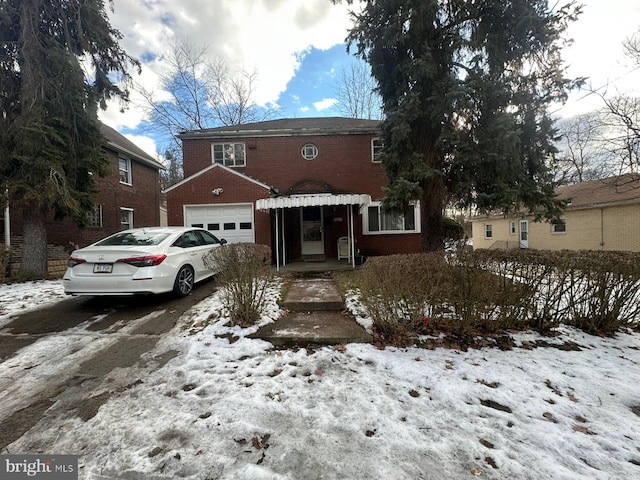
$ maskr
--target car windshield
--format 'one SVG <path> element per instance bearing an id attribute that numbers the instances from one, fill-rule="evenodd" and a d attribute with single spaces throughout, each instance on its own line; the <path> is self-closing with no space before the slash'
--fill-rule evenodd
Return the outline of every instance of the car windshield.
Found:
<path id="1" fill-rule="evenodd" d="M 169 234 L 164 232 L 153 232 L 141 230 L 143 231 L 129 232 L 124 232 L 116 234 L 96 243 L 95 245 L 100 246 L 145 246 L 156 245 L 163 241 Z"/>

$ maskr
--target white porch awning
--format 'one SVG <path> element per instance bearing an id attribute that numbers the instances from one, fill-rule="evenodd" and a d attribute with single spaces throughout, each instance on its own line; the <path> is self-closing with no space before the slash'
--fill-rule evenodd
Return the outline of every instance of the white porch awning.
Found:
<path id="1" fill-rule="evenodd" d="M 276 262 L 277 270 L 280 270 L 280 240 L 285 246 L 286 238 L 284 228 L 282 230 L 282 239 L 280 239 L 280 221 L 279 217 L 282 216 L 282 222 L 284 227 L 284 209 L 304 207 L 327 206 L 345 206 L 347 211 L 348 219 L 348 236 L 350 240 L 350 257 L 352 265 L 355 269 L 355 242 L 353 205 L 366 205 L 370 203 L 371 199 L 370 195 L 364 194 L 313 194 L 309 195 L 296 195 L 288 197 L 281 197 L 256 200 L 256 209 L 264 211 L 275 210 L 275 230 L 276 252 Z"/>
<path id="2" fill-rule="evenodd" d="M 264 199 L 260 199 L 256 201 L 256 209 L 264 211 L 275 209 L 304 207 L 315 206 L 359 205 L 365 205 L 371 202 L 371 195 L 361 194 L 318 194 L 316 195 L 305 195 L 286 197 L 280 197 Z"/>

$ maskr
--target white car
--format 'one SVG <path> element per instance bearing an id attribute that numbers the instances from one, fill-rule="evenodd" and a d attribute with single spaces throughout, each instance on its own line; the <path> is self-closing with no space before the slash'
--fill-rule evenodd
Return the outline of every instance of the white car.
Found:
<path id="1" fill-rule="evenodd" d="M 84 248 L 73 251 L 68 261 L 68 267 L 63 279 L 65 293 L 72 295 L 114 295 L 157 294 L 171 291 L 180 296 L 185 296 L 190 293 L 195 283 L 217 274 L 204 264 L 203 255 L 213 248 L 217 248 L 226 243 L 225 239 L 219 239 L 205 229 L 190 227 L 149 227 L 121 231 Z"/>

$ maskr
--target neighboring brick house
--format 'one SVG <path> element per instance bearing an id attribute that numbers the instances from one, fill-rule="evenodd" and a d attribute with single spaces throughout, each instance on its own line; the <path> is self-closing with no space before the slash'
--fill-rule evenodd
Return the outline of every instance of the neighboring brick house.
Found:
<path id="1" fill-rule="evenodd" d="M 185 132 L 179 136 L 182 141 L 184 180 L 167 189 L 168 225 L 199 225 L 230 242 L 248 241 L 272 246 L 277 264 L 298 260 L 321 260 L 329 258 L 354 258 L 341 247 L 367 255 L 420 252 L 420 226 L 419 203 L 413 204 L 405 214 L 381 213 L 380 203 L 387 180 L 377 155 L 381 148 L 378 121 L 343 118 L 302 118 L 275 120 L 242 125 Z"/>
<path id="2" fill-rule="evenodd" d="M 110 162 L 108 175 L 101 177 L 95 176 L 94 180 L 98 192 L 95 196 L 95 209 L 90 217 L 91 223 L 87 227 L 80 229 L 68 218 L 58 222 L 52 218 L 47 223 L 48 245 L 58 247 L 50 250 L 50 259 L 55 259 L 73 248 L 85 246 L 124 228 L 148 226 L 156 226 L 160 224 L 160 170 L 165 168 L 156 160 L 114 129 L 103 124 L 101 128 L 106 140 L 105 149 Z M 22 213 L 17 209 L 10 209 L 10 226 L 13 262 L 19 262 L 22 231 Z M 6 227 L 0 221 L 3 234 Z"/>
<path id="3" fill-rule="evenodd" d="M 570 201 L 559 223 L 534 222 L 532 217 L 524 215 L 507 217 L 502 215 L 479 216 L 472 219 L 473 239 L 474 248 L 529 248 L 551 250 L 604 250 L 640 252 L 640 176 L 634 173 L 557 188 L 556 192 L 559 198 Z"/>

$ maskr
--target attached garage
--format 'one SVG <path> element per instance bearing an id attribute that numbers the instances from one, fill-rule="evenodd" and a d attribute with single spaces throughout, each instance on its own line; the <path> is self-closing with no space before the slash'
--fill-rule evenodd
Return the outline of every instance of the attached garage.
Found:
<path id="1" fill-rule="evenodd" d="M 225 239 L 230 243 L 248 242 L 255 243 L 255 230 L 253 204 L 249 203 L 247 204 L 234 204 L 188 205 L 184 206 L 184 212 L 185 226 L 195 226 L 207 229 L 217 237 Z"/>

